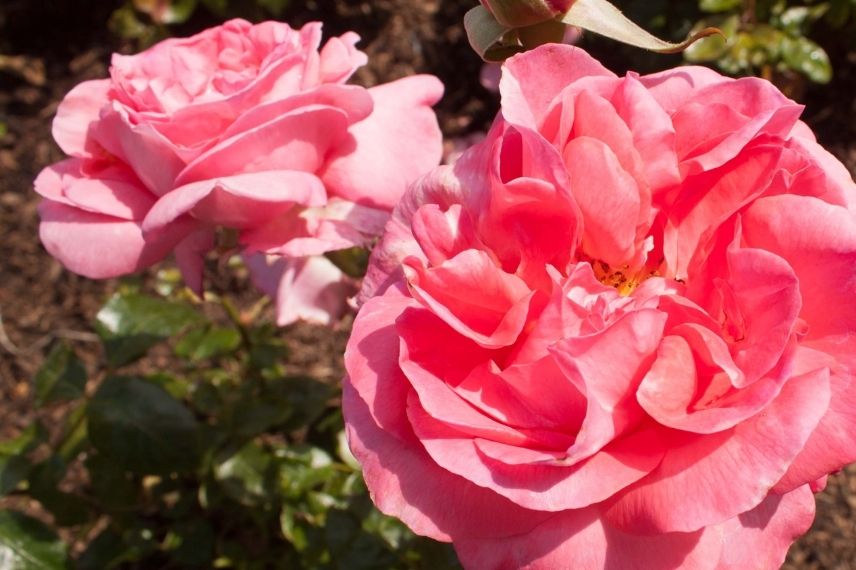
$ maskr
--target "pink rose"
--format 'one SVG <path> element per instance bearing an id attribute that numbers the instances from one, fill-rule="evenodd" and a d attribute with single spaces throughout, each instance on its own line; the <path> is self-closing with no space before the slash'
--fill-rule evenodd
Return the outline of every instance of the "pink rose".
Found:
<path id="1" fill-rule="evenodd" d="M 368 89 L 344 83 L 367 58 L 353 47 L 359 38 L 353 32 L 330 40 L 320 49 L 321 23 L 310 23 L 298 31 L 276 21 L 254 25 L 242 20 L 233 20 L 189 38 L 167 40 L 135 56 L 113 55 L 110 79 L 82 82 L 61 103 L 53 126 L 54 139 L 72 158 L 44 169 L 34 186 L 43 197 L 40 234 L 46 249 L 72 271 L 97 279 L 135 272 L 174 252 L 190 286 L 201 291 L 201 256 L 212 247 L 215 227 L 235 229 L 252 267 L 268 267 L 255 277 L 265 291 L 279 291 L 283 278 L 300 291 L 305 303 L 283 302 L 278 320 L 283 324 L 305 316 L 326 322 L 342 308 L 345 296 L 314 301 L 310 289 L 319 279 L 350 287 L 338 269 L 325 258 L 307 259 L 329 251 L 363 245 L 378 234 L 407 184 L 440 162 L 442 140 L 431 105 L 442 95 L 442 85 L 432 76 L 416 76 Z M 303 267 L 296 274 L 270 255 Z"/>
<path id="2" fill-rule="evenodd" d="M 414 185 L 397 208 L 373 257 L 347 353 L 344 407 L 350 443 L 377 506 L 423 535 L 453 543 L 465 567 L 477 569 L 734 569 L 779 567 L 792 541 L 810 526 L 814 512 L 813 491 L 823 486 L 827 474 L 856 459 L 856 386 L 851 384 L 856 347 L 856 187 L 844 167 L 821 148 L 799 118 L 801 109 L 764 80 L 723 78 L 709 69 L 687 67 L 649 76 L 616 77 L 578 48 L 552 44 L 508 60 L 501 83 L 502 112 L 485 141 Z"/>

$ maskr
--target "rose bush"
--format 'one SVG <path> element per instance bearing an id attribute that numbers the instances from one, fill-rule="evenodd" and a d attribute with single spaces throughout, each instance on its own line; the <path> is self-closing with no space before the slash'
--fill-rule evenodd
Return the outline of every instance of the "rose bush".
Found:
<path id="1" fill-rule="evenodd" d="M 403 198 L 372 257 L 346 358 L 344 409 L 350 442 L 378 508 L 403 520 L 415 532 L 454 544 L 465 567 L 482 569 L 775 568 L 783 562 L 790 543 L 812 524 L 815 492 L 829 473 L 856 459 L 856 388 L 851 383 L 856 345 L 856 188 L 845 168 L 820 147 L 799 117 L 802 109 L 762 79 L 727 79 L 708 69 L 685 67 L 653 75 L 617 77 L 576 47 L 549 45 L 508 60 L 501 82 L 502 111 L 485 141 L 417 182 Z"/>
<path id="2" fill-rule="evenodd" d="M 136 272 L 173 251 L 189 285 L 199 292 L 202 287 L 201 256 L 212 248 L 215 227 L 235 229 L 259 286 L 271 294 L 288 290 L 288 299 L 280 295 L 279 323 L 285 324 L 301 317 L 327 321 L 343 307 L 348 281 L 321 253 L 363 245 L 378 233 L 407 184 L 440 162 L 442 140 L 431 105 L 442 95 L 442 84 L 432 76 L 415 76 L 368 89 L 345 83 L 367 57 L 353 47 L 359 38 L 353 33 L 329 39 L 320 50 L 321 23 L 309 23 L 298 31 L 276 21 L 254 25 L 235 19 L 187 39 L 170 39 L 134 56 L 114 55 L 109 79 L 89 81 L 75 87 L 60 104 L 52 131 L 57 142 L 71 158 L 46 168 L 35 181 L 36 190 L 42 195 L 40 236 L 46 248 L 70 270 L 96 279 Z"/>

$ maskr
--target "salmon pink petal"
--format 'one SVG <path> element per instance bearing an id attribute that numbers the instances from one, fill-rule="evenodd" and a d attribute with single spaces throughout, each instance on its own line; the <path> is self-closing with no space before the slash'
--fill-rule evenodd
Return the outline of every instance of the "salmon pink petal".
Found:
<path id="1" fill-rule="evenodd" d="M 720 534 L 722 542 L 721 557 L 715 570 L 743 570 L 747 568 L 779 568 L 784 563 L 788 550 L 795 540 L 809 529 L 813 521 L 815 512 L 815 501 L 812 492 L 807 485 L 783 495 L 771 494 L 755 508 L 714 527 L 705 530 L 705 534 Z"/>
<path id="2" fill-rule="evenodd" d="M 412 430 L 406 418 L 406 396 L 412 389 L 408 380 L 399 367 L 399 336 L 395 320 L 404 314 L 405 309 L 417 304 L 403 292 L 403 285 L 389 288 L 383 296 L 370 299 L 360 310 L 360 319 L 355 321 L 344 357 L 349 377 L 345 382 L 358 393 L 357 397 L 367 406 L 366 413 L 370 413 L 372 424 L 396 438 L 402 439 L 413 438 Z"/>
<path id="3" fill-rule="evenodd" d="M 573 465 L 562 465 L 559 451 L 551 448 L 538 452 L 533 451 L 530 445 L 520 445 L 491 438 L 473 438 L 472 434 L 459 431 L 438 420 L 420 405 L 420 400 L 412 394 L 408 401 L 408 414 L 415 433 L 427 452 L 438 465 L 478 485 L 489 489 L 521 506 L 535 510 L 552 512 L 585 507 L 601 501 L 643 477 L 657 465 L 662 456 L 662 449 L 653 433 L 640 433 L 612 443 L 596 454 Z"/>
<path id="4" fill-rule="evenodd" d="M 108 104 L 109 99 L 110 81 L 105 79 L 86 81 L 77 85 L 64 97 L 57 109 L 52 128 L 52 137 L 66 154 L 77 157 L 86 157 L 98 154 L 98 147 L 91 137 L 90 128 L 98 120 L 101 109 Z"/>
<path id="5" fill-rule="evenodd" d="M 619 85 L 612 97 L 612 102 L 618 114 L 628 127 L 633 139 L 633 146 L 638 153 L 642 172 L 645 180 L 652 190 L 669 187 L 680 182 L 678 159 L 675 149 L 676 132 L 669 115 L 660 105 L 652 93 L 646 89 L 637 75 L 631 73 Z"/>
<path id="6" fill-rule="evenodd" d="M 714 570 L 721 550 L 721 540 L 710 533 L 673 533 L 650 536 L 635 535 L 621 530 L 602 518 L 597 507 L 559 512 L 530 532 L 511 537 L 485 539 L 455 540 L 455 549 L 464 566 L 486 570 L 666 570 L 681 568 L 689 570 Z"/>
<path id="7" fill-rule="evenodd" d="M 581 49 L 572 46 L 557 44 L 549 44 L 538 50 L 510 58 L 505 62 L 500 87 L 503 106 L 503 116 L 511 123 L 530 128 L 538 128 L 552 100 L 564 87 L 578 79 L 594 76 L 613 78 L 616 76 Z"/>
<path id="8" fill-rule="evenodd" d="M 699 433 L 715 433 L 731 428 L 762 410 L 779 392 L 789 366 L 775 376 L 756 381 L 744 388 L 743 374 L 731 358 L 725 342 L 706 328 L 691 324 L 685 324 L 674 328 L 659 347 L 658 356 L 637 390 L 637 400 L 647 413 L 661 424 L 684 431 Z"/>
<path id="9" fill-rule="evenodd" d="M 731 216 L 762 194 L 772 180 L 781 152 L 781 148 L 757 146 L 742 153 L 726 168 L 715 170 L 687 179 L 670 211 L 663 238 L 666 262 L 678 279 L 685 279 L 690 261 L 702 243 L 703 237 L 712 233 Z"/>
<path id="10" fill-rule="evenodd" d="M 647 309 L 627 314 L 605 329 L 593 334 L 559 340 L 550 349 L 561 369 L 587 398 L 587 411 L 575 443 L 569 451 L 568 463 L 572 463 L 590 456 L 602 448 L 636 422 L 641 419 L 642 413 L 635 401 L 634 394 L 653 356 L 660 341 L 666 316 L 655 310 Z M 623 348 L 619 351 L 615 350 L 616 345 Z"/>
<path id="11" fill-rule="evenodd" d="M 349 129 L 352 138 L 349 142 L 334 149 L 321 176 L 332 194 L 357 203 L 381 208 L 392 209 L 412 182 L 438 164 L 442 155 L 442 138 L 436 118 L 431 108 L 443 94 L 443 85 L 433 76 L 417 75 L 368 89 L 375 103 L 372 114 Z M 378 167 L 378 157 L 382 157 L 383 167 Z"/>
<path id="12" fill-rule="evenodd" d="M 743 234 L 747 245 L 769 251 L 783 258 L 799 278 L 802 301 L 801 317 L 809 324 L 808 339 L 818 339 L 835 334 L 854 334 L 856 325 L 856 298 L 853 293 L 856 282 L 856 227 L 852 213 L 842 207 L 830 205 L 811 197 L 780 195 L 758 199 L 743 215 Z"/>
<path id="13" fill-rule="evenodd" d="M 414 213 L 411 223 L 412 236 L 419 244 L 429 263 L 433 265 L 438 265 L 464 251 L 481 245 L 475 229 L 475 225 L 469 213 L 463 209 L 461 204 L 454 204 L 444 213 L 437 204 L 426 204 Z"/>
<path id="14" fill-rule="evenodd" d="M 500 269 L 485 252 L 478 250 L 466 250 L 437 267 L 425 268 L 417 257 L 404 260 L 409 287 L 414 297 L 431 310 L 462 335 L 489 349 L 512 345 L 525 325 L 533 294 L 521 279 Z M 479 299 L 473 299 L 472 292 L 469 288 L 474 282 L 479 284 Z"/>
<path id="15" fill-rule="evenodd" d="M 856 390 L 853 383 L 853 366 L 843 367 L 827 354 L 800 347 L 797 353 L 796 369 L 834 368 L 830 375 L 831 395 L 829 408 L 786 473 L 774 488 L 775 492 L 784 493 L 836 471 L 856 460 L 856 440 L 852 437 L 856 430 Z M 848 349 L 850 355 L 854 354 L 854 344 L 851 340 Z"/>
<path id="16" fill-rule="evenodd" d="M 760 413 L 727 431 L 701 436 L 673 431 L 665 442 L 667 451 L 661 465 L 647 476 L 612 499 L 606 514 L 614 524 L 636 533 L 691 532 L 712 524 L 717 524 L 752 509 L 762 502 L 772 487 L 786 472 L 829 407 L 830 396 L 829 375 L 825 369 L 790 379 L 777 398 Z M 693 496 L 693 501 L 683 501 L 681 510 L 670 507 L 674 498 Z M 753 469 L 733 469 L 734 465 L 751 465 Z M 705 488 L 707 493 L 697 493 L 698 488 Z"/>
<path id="17" fill-rule="evenodd" d="M 670 115 L 676 110 L 683 106 L 687 101 L 694 100 L 698 92 L 708 86 L 731 82 L 735 80 L 724 76 L 709 68 L 698 66 L 683 66 L 657 73 L 639 77 L 639 81 L 663 109 Z"/>
<path id="18" fill-rule="evenodd" d="M 459 538 L 481 538 L 510 536 L 527 532 L 549 518 L 551 514 L 525 509 L 438 466 L 414 440 L 402 439 L 379 427 L 370 411 L 364 395 L 358 392 L 347 378 L 344 387 L 343 407 L 347 426 L 348 440 L 352 451 L 362 464 L 364 477 L 377 507 L 386 514 L 401 518 L 415 533 L 450 542 L 452 536 Z M 389 406 L 388 395 L 383 393 L 384 407 Z"/>
<path id="19" fill-rule="evenodd" d="M 591 257 L 617 267 L 632 261 L 636 252 L 636 232 L 641 212 L 640 189 L 633 177 L 623 169 L 610 147 L 595 138 L 581 137 L 573 139 L 564 149 L 564 158 L 570 177 L 571 189 L 582 213 L 583 221 L 583 250 Z"/>
<path id="20" fill-rule="evenodd" d="M 477 409 L 506 424 L 517 427 L 530 428 L 543 427 L 566 433 L 577 433 L 585 416 L 586 400 L 575 385 L 563 374 L 551 356 L 546 356 L 532 363 L 511 365 L 502 370 L 493 362 L 485 362 L 473 369 L 467 377 L 454 387 L 455 392 Z"/>

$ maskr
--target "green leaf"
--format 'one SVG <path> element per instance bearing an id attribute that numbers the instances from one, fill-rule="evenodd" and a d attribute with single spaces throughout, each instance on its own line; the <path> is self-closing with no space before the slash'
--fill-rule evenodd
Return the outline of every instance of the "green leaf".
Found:
<path id="1" fill-rule="evenodd" d="M 78 495 L 61 491 L 59 486 L 67 471 L 67 464 L 60 456 L 54 455 L 34 467 L 28 477 L 30 495 L 37 500 L 52 514 L 57 525 L 65 527 L 78 525 L 88 522 L 92 514 L 86 501 Z"/>
<path id="2" fill-rule="evenodd" d="M 369 250 L 362 247 L 355 247 L 341 250 L 331 251 L 324 254 L 328 259 L 348 276 L 359 279 L 365 276 L 369 260 Z"/>
<path id="3" fill-rule="evenodd" d="M 31 466 L 25 455 L 46 439 L 46 433 L 40 424 L 30 424 L 19 436 L 11 440 L 0 442 L 0 496 L 14 490 L 20 482 L 26 478 Z"/>
<path id="4" fill-rule="evenodd" d="M 464 25 L 470 45 L 483 60 L 490 62 L 500 62 L 517 53 L 522 52 L 522 47 L 513 42 L 504 42 L 506 35 L 512 32 L 512 29 L 499 23 L 489 11 L 482 6 L 476 6 L 468 11 L 464 17 Z"/>
<path id="5" fill-rule="evenodd" d="M 191 330 L 175 345 L 175 353 L 180 357 L 195 361 L 202 360 L 231 353 L 235 351 L 241 344 L 241 334 L 236 328 L 212 327 Z"/>
<path id="6" fill-rule="evenodd" d="M 135 480 L 118 464 L 99 453 L 95 453 L 86 458 L 85 466 L 89 475 L 92 493 L 108 513 L 122 510 L 131 509 L 138 503 L 139 487 Z"/>
<path id="7" fill-rule="evenodd" d="M 86 380 L 86 370 L 71 348 L 65 343 L 59 343 L 50 352 L 44 363 L 35 376 L 35 405 L 38 407 L 60 401 L 74 400 L 83 396 Z"/>
<path id="8" fill-rule="evenodd" d="M 606 0 L 575 0 L 570 9 L 562 19 L 564 23 L 582 28 L 632 46 L 660 53 L 677 53 L 682 51 L 698 39 L 715 34 L 722 34 L 719 30 L 712 28 L 706 28 L 698 31 L 691 35 L 683 42 L 673 43 L 659 39 L 643 29 L 624 16 L 618 8 Z"/>
<path id="9" fill-rule="evenodd" d="M 734 15 L 725 19 L 717 18 L 711 22 L 723 31 L 724 37 L 717 35 L 703 38 L 689 46 L 683 53 L 685 60 L 692 63 L 707 62 L 714 61 L 724 56 L 729 49 L 731 43 L 725 38 L 734 38 L 739 25 L 739 16 Z M 700 21 L 696 28 L 702 28 L 706 27 L 705 21 Z"/>
<path id="10" fill-rule="evenodd" d="M 210 563 L 214 552 L 216 537 L 211 524 L 203 520 L 189 520 L 176 523 L 171 530 L 171 534 L 173 550 L 172 557 L 181 567 L 211 567 Z"/>
<path id="11" fill-rule="evenodd" d="M 213 13 L 219 16 L 224 16 L 228 7 L 228 0 L 202 0 L 202 4 L 209 10 Z"/>
<path id="12" fill-rule="evenodd" d="M 710 13 L 725 12 L 733 10 L 740 7 L 742 4 L 742 0 L 700 0 L 699 7 L 702 11 Z"/>
<path id="13" fill-rule="evenodd" d="M 832 77 L 832 67 L 828 55 L 819 45 L 804 37 L 789 38 L 781 43 L 781 47 L 783 60 L 788 67 L 805 75 L 813 82 L 824 84 L 829 82 Z"/>
<path id="14" fill-rule="evenodd" d="M 268 386 L 271 398 L 279 401 L 286 402 L 290 405 L 292 412 L 288 420 L 282 428 L 288 431 L 309 425 L 321 415 L 334 392 L 332 387 L 307 376 L 291 376 L 271 381 Z"/>
<path id="15" fill-rule="evenodd" d="M 270 503 L 269 495 L 272 491 L 276 467 L 272 455 L 258 445 L 251 442 L 218 464 L 215 469 L 215 476 L 226 494 L 244 505 L 251 506 Z"/>
<path id="16" fill-rule="evenodd" d="M 95 394 L 88 407 L 89 436 L 95 448 L 127 470 L 138 473 L 158 473 L 187 472 L 195 469 L 199 463 L 201 452 L 199 425 L 191 412 L 181 403 L 173 398 L 161 387 L 137 377 L 116 377 L 108 377 Z"/>
<path id="17" fill-rule="evenodd" d="M 172 302 L 136 293 L 117 293 L 105 304 L 96 316 L 96 328 L 105 344 L 109 366 L 116 367 L 129 363 L 143 356 L 150 347 L 188 327 L 200 323 L 202 319 L 201 315 L 190 305 Z"/>
<path id="18" fill-rule="evenodd" d="M 0 566 L 5 570 L 44 570 L 63 569 L 68 567 L 68 560 L 65 546 L 55 533 L 39 521 L 15 511 L 6 510 L 0 512 Z"/>
<path id="19" fill-rule="evenodd" d="M 288 6 L 291 0 L 257 0 L 258 5 L 263 7 L 267 9 L 273 16 L 278 17 L 283 13 Z"/>
<path id="20" fill-rule="evenodd" d="M 335 562 L 337 568 L 344 570 L 383 570 L 395 565 L 395 556 L 387 547 L 384 541 L 377 537 L 366 532 L 362 529 L 358 520 L 349 513 L 341 510 L 332 510 L 328 513 L 325 528 L 327 541 L 332 558 Z"/>
<path id="21" fill-rule="evenodd" d="M 77 570 L 108 570 L 114 568 L 123 562 L 133 558 L 132 554 L 125 545 L 120 534 L 108 527 L 88 544 L 85 551 L 76 562 Z"/>

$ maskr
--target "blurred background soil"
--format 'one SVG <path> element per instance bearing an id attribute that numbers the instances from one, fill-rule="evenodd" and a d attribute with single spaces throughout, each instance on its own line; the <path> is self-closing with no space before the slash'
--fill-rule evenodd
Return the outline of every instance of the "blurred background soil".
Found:
<path id="1" fill-rule="evenodd" d="M 57 337 L 67 338 L 89 364 L 101 358 L 90 328 L 96 311 L 116 286 L 115 281 L 94 281 L 70 274 L 45 253 L 38 240 L 37 196 L 32 191 L 32 181 L 42 167 L 63 157 L 50 137 L 50 124 L 60 98 L 79 81 L 106 76 L 111 51 L 134 52 L 136 45 L 111 33 L 106 23 L 120 1 L 4 0 L 0 5 L 0 440 L 16 435 L 31 419 L 31 378 L 44 358 L 48 344 Z M 446 137 L 459 137 L 485 129 L 498 108 L 495 96 L 478 83 L 481 63 L 468 47 L 461 23 L 464 12 L 472 5 L 465 0 L 376 0 L 369 2 L 350 0 L 293 0 L 280 18 L 296 27 L 310 20 L 323 20 L 329 36 L 355 29 L 364 39 L 360 45 L 369 55 L 370 64 L 359 72 L 355 80 L 368 86 L 415 73 L 434 73 L 446 84 L 446 94 L 437 109 Z M 817 497 L 817 518 L 812 530 L 793 547 L 785 568 L 839 570 L 856 569 L 856 467 L 830 477 L 826 490 Z M 830 86 L 809 86 L 800 99 L 807 107 L 804 116 L 825 146 L 856 172 L 856 103 L 856 53 L 826 45 L 836 73 Z M 346 329 L 333 334 L 323 328 L 300 324 L 284 330 L 299 364 L 337 374 L 341 369 L 340 357 Z M 592 42 L 585 45 L 617 73 L 628 65 L 624 50 L 606 42 Z M 218 22 L 213 16 L 201 14 L 172 32 L 187 35 Z M 642 65 L 663 66 L 680 63 L 678 57 L 642 60 Z M 247 295 L 247 283 L 231 282 L 235 295 Z"/>

